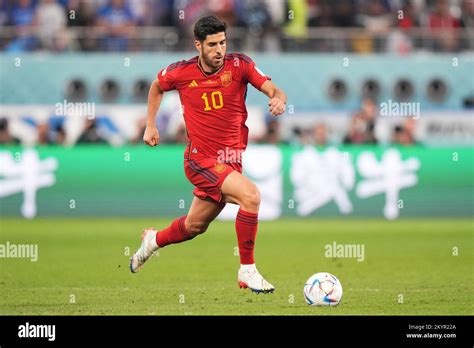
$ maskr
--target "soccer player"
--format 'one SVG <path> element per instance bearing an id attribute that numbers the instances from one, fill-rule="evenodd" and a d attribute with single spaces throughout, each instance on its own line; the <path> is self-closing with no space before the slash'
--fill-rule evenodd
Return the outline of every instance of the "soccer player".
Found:
<path id="1" fill-rule="evenodd" d="M 270 77 L 264 75 L 250 58 L 243 54 L 226 54 L 226 24 L 215 16 L 207 16 L 198 20 L 194 27 L 195 46 L 200 55 L 188 60 L 177 62 L 160 71 L 151 86 L 148 98 L 148 117 L 143 139 L 146 144 L 153 147 L 159 144 L 159 134 L 155 124 L 155 118 L 165 91 L 175 90 L 179 91 L 189 141 L 184 154 L 184 167 L 187 178 L 195 187 L 193 200 L 187 215 L 174 220 L 168 227 L 160 231 L 151 228 L 143 230 L 141 246 L 131 259 L 130 268 L 133 273 L 138 272 L 148 258 L 159 248 L 189 240 L 205 232 L 211 222 L 216 218 L 227 203 L 238 204 L 240 208 L 235 223 L 241 264 L 238 273 L 238 283 L 241 288 L 248 288 L 257 293 L 270 293 L 274 291 L 274 286 L 264 279 L 257 269 L 254 260 L 254 249 L 258 223 L 258 214 L 260 202 L 259 190 L 254 183 L 242 174 L 241 154 L 245 150 L 248 140 L 248 129 L 245 124 L 247 117 L 247 112 L 245 102 L 248 82 L 269 97 L 269 111 L 274 116 L 283 115 L 287 98 L 285 94 L 270 81 Z"/>

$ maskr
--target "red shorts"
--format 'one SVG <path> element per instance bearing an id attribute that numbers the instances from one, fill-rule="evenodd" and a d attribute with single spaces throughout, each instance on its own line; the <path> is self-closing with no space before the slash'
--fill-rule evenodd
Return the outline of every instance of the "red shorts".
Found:
<path id="1" fill-rule="evenodd" d="M 186 176 L 188 179 L 195 187 L 192 194 L 201 199 L 210 199 L 218 205 L 224 204 L 222 197 L 221 186 L 225 179 L 231 172 L 235 170 L 242 174 L 242 164 L 234 162 L 225 163 L 221 163 L 215 158 L 203 156 L 205 155 L 193 154 L 184 160 L 184 167 Z"/>

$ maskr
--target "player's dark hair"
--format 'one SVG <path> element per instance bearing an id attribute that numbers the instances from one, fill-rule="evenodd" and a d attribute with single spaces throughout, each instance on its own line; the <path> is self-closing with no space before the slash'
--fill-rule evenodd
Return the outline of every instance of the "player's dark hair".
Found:
<path id="1" fill-rule="evenodd" d="M 205 41 L 207 35 L 211 35 L 223 32 L 225 33 L 227 27 L 226 23 L 214 15 L 209 15 L 211 16 L 206 16 L 201 18 L 195 23 L 193 31 L 195 39 L 201 41 Z"/>

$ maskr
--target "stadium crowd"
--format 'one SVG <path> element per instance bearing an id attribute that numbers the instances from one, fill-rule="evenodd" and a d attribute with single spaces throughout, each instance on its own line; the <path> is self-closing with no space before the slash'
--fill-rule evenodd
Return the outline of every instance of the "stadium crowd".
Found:
<path id="1" fill-rule="evenodd" d="M 74 52 L 171 51 L 192 50 L 191 27 L 199 16 L 212 13 L 227 21 L 232 39 L 229 50 L 276 52 L 280 51 L 317 52 L 345 51 L 358 53 L 381 52 L 408 53 L 417 49 L 427 49 L 438 52 L 449 52 L 463 50 L 474 50 L 474 0 L 0 0 L 0 49 L 6 52 L 25 52 L 48 51 L 56 53 Z M 309 128 L 296 127 L 282 136 L 281 122 L 268 118 L 266 125 L 266 134 L 252 141 L 259 143 L 282 143 L 327 145 L 333 143 L 331 126 L 317 121 Z M 375 130 L 379 111 L 374 101 L 364 99 L 359 110 L 352 113 L 346 134 L 336 142 L 347 144 L 378 144 Z M 143 118 L 137 122 L 135 135 L 117 140 L 115 128 L 107 116 L 86 121 L 73 143 L 109 143 L 116 145 L 127 143 L 141 143 L 144 126 Z M 51 117 L 52 122 L 27 121 L 35 131 L 35 143 L 43 145 L 52 144 L 72 145 L 61 118 Z M 410 145 L 417 143 L 415 135 L 416 122 L 412 117 L 393 127 L 390 141 L 397 144 Z M 12 144 L 25 142 L 12 134 L 9 116 L 2 112 L 0 116 L 0 144 Z M 163 133 L 163 143 L 183 143 L 187 141 L 185 128 L 182 124 L 169 134 Z"/>
<path id="2" fill-rule="evenodd" d="M 0 0 L 0 24 L 2 31 L 0 38 L 0 49 L 10 52 L 46 50 L 56 52 L 83 51 L 177 51 L 190 49 L 191 28 L 196 19 L 205 14 L 213 13 L 226 21 L 235 33 L 231 40 L 235 49 L 271 51 L 324 51 L 381 52 L 385 51 L 405 53 L 418 49 L 427 49 L 437 51 L 455 51 L 474 48 L 472 32 L 462 29 L 474 27 L 474 0 Z M 167 31 L 152 31 L 160 28 L 172 29 Z M 313 30 L 329 28 L 330 32 Z"/>

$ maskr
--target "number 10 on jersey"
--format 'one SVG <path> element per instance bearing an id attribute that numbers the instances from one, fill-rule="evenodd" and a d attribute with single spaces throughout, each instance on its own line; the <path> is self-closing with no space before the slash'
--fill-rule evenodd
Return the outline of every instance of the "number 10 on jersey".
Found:
<path id="1" fill-rule="evenodd" d="M 203 93 L 201 99 L 203 99 L 205 104 L 204 111 L 209 111 L 213 109 L 220 109 L 224 106 L 223 101 L 222 92 L 220 91 L 215 91 L 210 94 L 210 98 L 208 98 L 208 94 L 207 92 Z M 212 106 L 212 108 L 210 104 L 209 99 L 210 99 Z"/>

